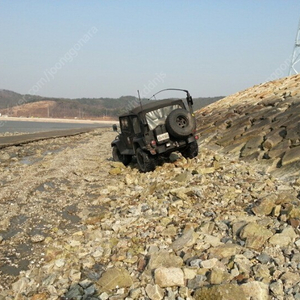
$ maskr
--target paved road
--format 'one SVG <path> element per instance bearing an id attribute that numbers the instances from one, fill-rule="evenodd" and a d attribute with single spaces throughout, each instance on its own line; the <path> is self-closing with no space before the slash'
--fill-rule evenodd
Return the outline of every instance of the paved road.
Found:
<path id="1" fill-rule="evenodd" d="M 29 143 L 35 141 L 43 140 L 58 137 L 71 136 L 76 135 L 94 130 L 96 128 L 76 128 L 74 129 L 56 130 L 52 131 L 42 132 L 27 134 L 11 136 L 8 136 L 0 137 L 0 149 L 5 147 L 23 144 Z"/>
<path id="2" fill-rule="evenodd" d="M 86 123 L 66 122 L 68 121 L 60 122 L 53 122 L 53 120 L 48 121 L 32 121 L 28 120 L 26 121 L 12 120 L 0 119 L 0 133 L 10 132 L 11 133 L 30 133 L 46 131 L 66 129 L 83 128 L 89 128 L 93 127 L 94 128 L 112 126 L 104 123 L 103 124 L 99 123 Z"/>

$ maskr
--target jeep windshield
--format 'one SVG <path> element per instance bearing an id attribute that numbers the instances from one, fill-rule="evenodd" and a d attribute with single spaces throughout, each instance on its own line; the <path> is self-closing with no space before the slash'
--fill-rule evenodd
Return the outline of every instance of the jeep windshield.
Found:
<path id="1" fill-rule="evenodd" d="M 173 110 L 177 109 L 182 108 L 180 105 L 176 104 L 176 105 L 167 106 L 148 112 L 145 114 L 147 122 L 149 126 L 150 130 L 152 130 L 154 129 L 159 125 L 165 124 L 165 122 L 168 116 Z"/>

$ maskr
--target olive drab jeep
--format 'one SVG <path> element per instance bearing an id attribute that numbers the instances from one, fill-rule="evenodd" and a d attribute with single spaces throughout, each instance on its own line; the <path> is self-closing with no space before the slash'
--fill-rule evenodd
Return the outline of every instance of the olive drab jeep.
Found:
<path id="1" fill-rule="evenodd" d="M 198 146 L 197 141 L 198 137 L 195 133 L 196 129 L 196 124 L 195 117 L 193 113 L 193 102 L 192 98 L 187 90 L 171 89 L 165 89 L 155 94 L 168 90 L 177 90 L 186 92 L 186 100 L 174 99 L 151 101 L 149 103 L 138 106 L 127 113 L 119 116 L 120 130 L 121 131 L 111 144 L 113 160 L 122 162 L 126 167 L 135 155 L 140 172 L 146 172 L 152 171 L 155 169 L 158 159 L 162 157 L 167 157 L 173 152 L 178 151 L 186 158 L 195 158 L 198 154 Z M 117 131 L 117 125 L 113 125 L 114 131 Z"/>

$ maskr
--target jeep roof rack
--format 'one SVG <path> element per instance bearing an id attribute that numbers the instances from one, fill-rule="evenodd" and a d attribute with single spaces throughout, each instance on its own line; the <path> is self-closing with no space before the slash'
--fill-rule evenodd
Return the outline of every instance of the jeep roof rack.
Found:
<path id="1" fill-rule="evenodd" d="M 175 88 L 166 88 L 168 89 L 163 89 L 159 91 L 150 97 L 148 100 L 152 100 L 150 99 L 154 97 L 158 94 L 164 91 L 172 91 L 170 90 L 177 91 L 182 91 L 186 93 L 186 99 L 191 112 L 192 112 L 193 99 L 192 98 L 188 90 Z"/>

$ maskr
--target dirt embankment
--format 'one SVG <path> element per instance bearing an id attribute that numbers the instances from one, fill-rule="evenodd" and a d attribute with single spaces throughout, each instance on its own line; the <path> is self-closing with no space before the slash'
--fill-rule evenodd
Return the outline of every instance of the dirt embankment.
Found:
<path id="1" fill-rule="evenodd" d="M 89 120 L 92 119 L 102 121 L 109 121 L 115 118 L 107 116 L 103 112 L 101 115 L 100 112 L 96 114 L 87 113 L 78 103 L 73 104 L 69 102 L 68 103 L 53 101 L 36 101 L 38 102 L 26 103 L 18 105 L 8 108 L 4 109 L 0 109 L 0 113 L 3 115 L 15 118 L 22 118 L 26 120 L 28 118 L 33 118 L 60 119 L 65 119 L 76 120 L 80 119 L 85 120 L 85 119 Z"/>

